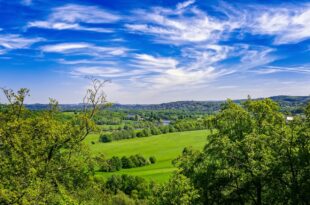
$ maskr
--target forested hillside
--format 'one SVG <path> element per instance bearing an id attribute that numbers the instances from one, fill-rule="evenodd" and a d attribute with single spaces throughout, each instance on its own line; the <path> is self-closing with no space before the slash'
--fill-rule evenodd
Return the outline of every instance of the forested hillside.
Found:
<path id="1" fill-rule="evenodd" d="M 176 101 L 178 102 L 173 102 L 158 104 L 145 104 L 147 105 L 139 104 L 132 105 L 120 104 L 113 104 L 110 110 L 171 110 L 180 110 L 193 112 L 206 113 L 213 113 L 219 111 L 221 107 L 225 101 Z M 310 96 L 281 96 L 276 96 L 268 97 L 278 103 L 283 111 L 286 111 L 295 113 L 299 113 L 301 112 L 300 108 L 310 101 Z M 83 108 L 83 104 L 59 104 L 60 108 L 64 111 L 69 111 L 80 110 Z M 48 105 L 44 104 L 29 104 L 25 106 L 32 110 L 43 110 L 48 108 Z M 233 100 L 233 102 L 238 103 L 244 102 L 247 99 L 242 99 L 238 100 Z M 255 100 L 261 100 L 259 99 L 252 99 Z"/>

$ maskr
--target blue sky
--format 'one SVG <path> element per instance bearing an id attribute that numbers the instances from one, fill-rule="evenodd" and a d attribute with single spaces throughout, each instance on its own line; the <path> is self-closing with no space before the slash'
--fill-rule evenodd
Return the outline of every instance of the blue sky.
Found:
<path id="1" fill-rule="evenodd" d="M 274 95 L 310 95 L 310 1 L 295 1 L 265 0 L 250 1 L 240 0 L 235 1 L 199 0 L 178 1 L 172 0 L 147 0 L 143 1 L 123 0 L 88 0 L 81 1 L 71 0 L 0 0 L 0 73 L 0 86 L 15 89 L 26 87 L 31 90 L 31 95 L 28 99 L 28 103 L 47 103 L 49 97 L 56 98 L 62 103 L 75 103 L 80 102 L 89 82 L 84 76 L 94 76 L 98 78 L 111 80 L 105 88 L 109 101 L 123 103 L 157 103 L 182 100 L 217 100 L 229 98 L 245 98 L 248 94 L 254 97 L 266 97 Z M 0 103 L 5 100 L 0 95 Z"/>

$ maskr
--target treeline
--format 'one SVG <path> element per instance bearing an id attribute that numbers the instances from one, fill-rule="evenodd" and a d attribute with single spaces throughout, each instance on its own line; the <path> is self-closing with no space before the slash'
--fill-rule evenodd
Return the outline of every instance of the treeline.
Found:
<path id="1" fill-rule="evenodd" d="M 136 121 L 134 122 L 141 121 L 155 122 L 159 122 L 162 120 L 174 120 L 174 121 L 183 119 L 192 118 L 196 118 L 206 114 L 203 112 L 193 112 L 181 110 L 135 110 L 119 109 L 121 110 L 114 109 L 111 109 L 107 110 L 103 110 L 97 113 L 94 117 L 94 121 L 99 125 L 112 125 L 119 124 L 130 121 Z"/>
<path id="2" fill-rule="evenodd" d="M 141 105 L 129 105 L 113 104 L 109 109 L 104 111 L 113 112 L 119 112 L 125 114 L 125 119 L 128 114 L 133 115 L 137 115 L 143 117 L 151 119 L 165 119 L 174 120 L 187 118 L 194 115 L 209 114 L 213 114 L 221 110 L 221 108 L 225 101 L 181 101 L 177 102 L 172 102 L 159 104 Z M 278 103 L 281 107 L 281 111 L 296 114 L 302 113 L 302 108 L 309 102 L 310 98 L 309 96 L 273 96 L 269 98 Z M 82 112 L 84 105 L 82 104 L 61 104 L 59 106 L 62 111 L 77 112 Z M 25 106 L 31 110 L 48 110 L 50 105 L 46 104 L 29 104 Z M 234 102 L 238 104 L 242 103 L 246 101 L 246 99 L 242 99 L 240 100 L 234 100 Z M 102 123 L 112 123 L 108 120 L 98 120 Z M 254 99 L 257 100 L 262 100 L 260 99 Z M 151 114 L 152 112 L 156 115 Z"/>
<path id="3" fill-rule="evenodd" d="M 102 133 L 99 138 L 99 141 L 104 143 L 114 141 L 139 137 L 147 137 L 155 135 L 170 133 L 177 132 L 187 131 L 198 130 L 206 129 L 206 125 L 204 120 L 202 119 L 198 120 L 192 119 L 185 119 L 183 120 L 179 120 L 169 125 L 165 125 L 157 126 L 152 125 L 151 127 L 144 128 L 140 130 L 136 130 L 129 126 L 126 127 L 126 129 L 117 131 L 110 132 L 110 133 L 106 132 Z"/>
<path id="4" fill-rule="evenodd" d="M 133 168 L 146 166 L 147 165 L 156 163 L 156 159 L 153 155 L 148 159 L 139 154 L 135 154 L 137 155 L 125 156 L 121 157 L 113 156 L 113 157 L 109 159 L 105 159 L 104 155 L 97 156 L 95 159 L 97 163 L 97 166 L 99 166 L 99 171 L 106 172 L 113 172 L 118 171 L 122 169 L 128 169 Z"/>
<path id="5" fill-rule="evenodd" d="M 143 120 L 153 122 L 159 122 L 162 120 L 167 120 L 174 121 L 189 118 L 196 118 L 206 114 L 204 113 L 206 112 L 194 111 L 188 111 L 180 109 L 174 109 L 154 110 L 141 110 L 127 109 L 123 109 L 120 111 L 127 114 L 127 115 L 125 119 L 128 120 L 132 120 L 136 121 L 139 120 Z M 111 109 L 115 112 L 119 112 L 120 110 L 115 109 Z"/>

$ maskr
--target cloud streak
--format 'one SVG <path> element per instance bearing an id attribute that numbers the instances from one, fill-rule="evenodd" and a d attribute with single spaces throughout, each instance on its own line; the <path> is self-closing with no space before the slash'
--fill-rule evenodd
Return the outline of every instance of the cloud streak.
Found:
<path id="1" fill-rule="evenodd" d="M 225 33 L 229 33 L 240 27 L 239 22 L 228 19 L 224 21 L 211 16 L 196 7 L 190 7 L 195 1 L 188 1 L 177 5 L 177 9 L 167 9 L 160 7 L 155 7 L 150 10 L 138 10 L 134 12 L 135 18 L 132 20 L 139 23 L 125 24 L 128 31 L 140 34 L 144 34 L 153 36 L 156 42 L 179 45 L 182 44 L 191 43 L 210 42 L 214 43 L 220 40 Z"/>
<path id="2" fill-rule="evenodd" d="M 27 38 L 22 36 L 18 34 L 0 34 L 0 54 L 3 54 L 8 52 L 12 50 L 21 49 L 26 49 L 30 48 L 32 44 L 45 40 L 42 38 Z"/>
<path id="3" fill-rule="evenodd" d="M 250 29 L 253 34 L 270 35 L 275 37 L 274 44 L 288 44 L 297 43 L 306 39 L 310 39 L 310 4 L 306 4 L 301 6 L 286 6 L 278 8 L 261 8 L 262 12 L 254 15 L 251 24 L 252 25 Z"/>
<path id="4" fill-rule="evenodd" d="M 63 43 L 46 45 L 41 47 L 41 50 L 46 53 L 56 53 L 74 55 L 84 55 L 97 57 L 104 58 L 102 57 L 113 56 L 121 56 L 126 55 L 126 54 L 129 50 L 129 49 L 122 47 L 107 47 L 99 46 L 89 43 L 80 42 L 76 43 Z"/>
<path id="5" fill-rule="evenodd" d="M 162 43 L 173 44 L 177 44 L 207 42 L 215 43 L 227 39 L 231 34 L 237 30 L 242 33 L 250 33 L 256 35 L 265 35 L 274 36 L 274 44 L 287 44 L 296 43 L 310 38 L 310 4 L 288 5 L 273 7 L 268 7 L 259 5 L 253 6 L 246 6 L 238 5 L 238 7 L 226 4 L 222 4 L 218 11 L 223 14 L 226 18 L 221 18 L 213 16 L 193 5 L 196 1 L 186 1 L 177 5 L 175 9 L 168 9 L 160 7 L 155 7 L 150 10 L 136 10 L 134 13 L 135 18 L 133 18 L 134 23 L 125 24 L 126 29 L 131 32 L 153 36 L 155 41 Z"/>
<path id="6" fill-rule="evenodd" d="M 101 26 L 95 26 L 95 24 L 106 24 L 113 23 L 121 19 L 120 16 L 107 11 L 96 6 L 86 6 L 74 4 L 69 4 L 64 6 L 55 8 L 51 11 L 53 12 L 48 16 L 47 20 L 39 21 L 33 21 L 28 23 L 27 27 L 30 28 L 34 27 L 38 28 L 60 30 L 75 30 L 97 32 L 102 32 L 104 33 L 109 32 L 113 32 L 114 31 L 108 28 L 104 28 Z"/>

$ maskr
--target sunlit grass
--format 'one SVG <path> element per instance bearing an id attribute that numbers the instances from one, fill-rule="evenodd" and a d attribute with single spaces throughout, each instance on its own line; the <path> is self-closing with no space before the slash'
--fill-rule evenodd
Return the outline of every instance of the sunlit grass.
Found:
<path id="1" fill-rule="evenodd" d="M 102 143 L 98 142 L 99 136 L 98 134 L 92 134 L 86 139 L 86 143 L 90 145 L 91 150 L 94 155 L 103 154 L 108 158 L 114 156 L 120 156 L 118 157 L 140 154 L 146 157 L 155 156 L 157 160 L 156 164 L 150 165 L 144 167 L 129 169 L 124 169 L 120 171 L 111 173 L 107 173 L 97 172 L 98 176 L 106 177 L 115 174 L 129 174 L 143 177 L 148 180 L 153 180 L 159 182 L 166 181 L 175 169 L 171 162 L 180 155 L 184 147 L 190 146 L 196 149 L 202 149 L 205 144 L 206 144 L 207 136 L 209 132 L 205 130 L 201 130 L 197 131 L 192 131 L 171 133 L 142 138 L 138 138 L 116 141 L 109 143 Z M 95 144 L 90 143 L 95 141 Z"/>

